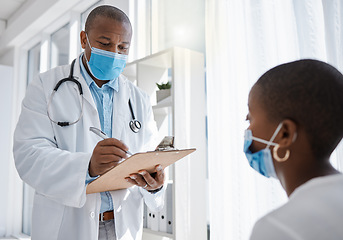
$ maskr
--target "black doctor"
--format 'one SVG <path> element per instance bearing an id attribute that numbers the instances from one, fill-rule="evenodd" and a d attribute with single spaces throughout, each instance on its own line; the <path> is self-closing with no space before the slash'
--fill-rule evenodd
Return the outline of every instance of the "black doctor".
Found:
<path id="1" fill-rule="evenodd" d="M 160 166 L 156 166 L 156 175 L 152 176 L 144 170 L 129 175 L 127 181 L 134 185 L 127 189 L 90 194 L 86 194 L 87 184 L 117 165 L 123 159 L 127 158 L 127 150 L 137 152 L 147 148 L 155 137 L 156 129 L 149 96 L 127 79 L 122 73 L 126 64 L 131 42 L 132 30 L 130 21 L 123 11 L 113 6 L 103 5 L 92 9 L 86 21 L 85 30 L 80 33 L 81 46 L 85 50 L 69 65 L 59 66 L 44 73 L 40 73 L 28 86 L 14 135 L 13 151 L 16 167 L 21 179 L 35 190 L 32 213 L 32 222 L 31 239 L 45 239 L 57 240 L 74 239 L 90 240 L 99 239 L 109 239 L 114 240 L 133 239 L 138 240 L 142 239 L 143 225 L 143 211 L 144 203 L 153 211 L 159 211 L 163 208 L 165 190 L 163 186 L 164 178 L 164 171 Z M 128 103 L 128 97 L 132 102 L 137 117 L 143 125 L 137 133 L 130 129 L 129 120 L 131 114 Z M 90 131 L 90 127 L 100 128 L 109 137 L 101 141 Z M 60 86 L 57 91 L 55 86 Z"/>
<path id="2" fill-rule="evenodd" d="M 100 49 L 109 52 L 116 53 L 120 55 L 128 55 L 132 36 L 132 29 L 131 24 L 127 16 L 120 10 L 110 6 L 102 6 L 94 9 L 87 19 L 85 26 L 85 31 L 80 32 L 81 45 L 84 50 L 84 54 L 82 58 L 83 65 L 89 75 L 99 88 L 100 88 L 111 80 L 106 78 L 106 76 L 94 76 L 97 69 L 91 70 L 90 60 L 92 59 L 92 48 Z M 124 158 L 126 158 L 126 152 L 128 148 L 125 144 L 118 140 L 113 138 L 109 138 L 99 142 L 95 148 L 89 166 L 89 173 L 91 177 L 103 174 L 115 166 Z M 164 181 L 164 170 L 156 166 L 157 174 L 153 177 L 145 171 L 141 171 L 140 174 L 132 174 L 127 180 L 131 183 L 144 188 L 147 190 L 153 191 L 161 188 Z M 100 66 L 95 66 L 95 68 L 100 68 Z"/>

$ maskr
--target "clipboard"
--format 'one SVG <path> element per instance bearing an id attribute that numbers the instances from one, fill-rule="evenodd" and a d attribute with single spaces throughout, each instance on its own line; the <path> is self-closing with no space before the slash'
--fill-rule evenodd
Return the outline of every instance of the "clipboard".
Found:
<path id="1" fill-rule="evenodd" d="M 115 167 L 87 185 L 86 193 L 88 194 L 100 192 L 117 190 L 124 189 L 128 188 L 134 186 L 124 179 L 133 173 L 138 173 L 139 171 L 144 169 L 151 173 L 155 172 L 155 166 L 159 164 L 161 165 L 163 169 L 197 150 L 194 148 L 190 149 L 178 150 L 158 151 L 154 151 L 142 153 L 138 153 L 133 155 L 122 162 Z"/>

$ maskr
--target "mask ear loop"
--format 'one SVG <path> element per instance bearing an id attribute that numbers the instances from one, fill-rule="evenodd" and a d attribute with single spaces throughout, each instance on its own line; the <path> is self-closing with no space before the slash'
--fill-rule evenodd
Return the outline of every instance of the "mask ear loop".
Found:
<path id="1" fill-rule="evenodd" d="M 89 64 L 89 63 L 91 56 L 90 57 L 88 61 L 86 54 L 86 51 L 84 51 L 84 55 L 86 59 L 86 61 L 87 67 L 91 75 L 92 76 L 97 79 L 98 79 L 93 73 Z M 89 40 L 88 35 L 86 32 L 86 36 L 87 42 L 88 44 L 91 49 L 91 53 L 93 50 L 92 45 L 91 47 Z"/>
<path id="2" fill-rule="evenodd" d="M 252 140 L 253 140 L 263 143 L 267 145 L 266 148 L 266 149 L 270 147 L 271 146 L 275 146 L 278 144 L 274 143 L 273 142 L 273 141 L 280 130 L 282 126 L 282 123 L 280 123 L 277 128 L 274 132 L 270 140 L 269 141 L 252 136 L 252 138 L 251 136 Z"/>
<path id="3" fill-rule="evenodd" d="M 88 44 L 91 49 L 92 52 L 92 47 L 91 46 L 88 38 L 88 34 L 86 32 L 86 36 L 87 42 Z M 86 51 L 84 51 L 84 52 L 87 62 L 90 60 L 90 57 L 88 61 L 86 54 Z"/>
<path id="4" fill-rule="evenodd" d="M 269 143 L 268 143 L 266 148 L 269 148 L 272 144 L 273 146 L 273 142 L 276 136 L 279 132 L 283 124 L 282 122 L 280 123 L 279 124 L 277 128 L 269 141 Z"/>

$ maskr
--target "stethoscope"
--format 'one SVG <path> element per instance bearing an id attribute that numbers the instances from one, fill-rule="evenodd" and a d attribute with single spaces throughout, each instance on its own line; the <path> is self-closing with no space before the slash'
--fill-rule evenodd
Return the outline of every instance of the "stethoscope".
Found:
<path id="1" fill-rule="evenodd" d="M 70 73 L 68 77 L 60 80 L 56 85 L 53 90 L 52 94 L 50 96 L 47 108 L 47 115 L 51 122 L 52 122 L 62 127 L 69 126 L 77 123 L 82 118 L 83 114 L 83 106 L 84 102 L 83 97 L 83 92 L 81 84 L 78 80 L 74 78 L 73 73 L 73 71 L 76 59 L 74 59 L 71 64 L 71 66 Z M 71 122 L 63 121 L 65 122 L 56 121 L 51 118 L 49 110 L 53 97 L 62 83 L 69 81 L 74 82 L 77 86 L 79 91 L 81 108 L 81 112 L 77 120 Z M 140 122 L 135 117 L 130 99 L 130 97 L 128 102 L 131 114 L 132 119 L 129 123 L 130 128 L 134 133 L 138 133 L 142 126 Z"/>
<path id="2" fill-rule="evenodd" d="M 141 128 L 141 122 L 136 119 L 135 118 L 135 117 L 132 107 L 130 99 L 129 100 L 128 102 L 130 110 L 132 118 L 132 119 L 129 123 L 129 125 L 131 129 L 134 133 L 138 133 Z"/>

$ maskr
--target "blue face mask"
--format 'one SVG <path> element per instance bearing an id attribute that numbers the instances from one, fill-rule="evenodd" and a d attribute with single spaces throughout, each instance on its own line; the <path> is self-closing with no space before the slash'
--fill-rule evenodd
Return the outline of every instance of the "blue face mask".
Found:
<path id="1" fill-rule="evenodd" d="M 96 78 L 100 80 L 112 80 L 118 78 L 123 71 L 126 65 L 127 59 L 127 55 L 121 54 L 116 53 L 92 47 L 91 46 L 86 34 L 88 44 L 91 48 L 91 55 L 89 61 L 87 61 L 88 68 L 92 75 Z"/>
<path id="2" fill-rule="evenodd" d="M 282 126 L 282 123 L 280 123 L 274 133 L 270 140 L 268 141 L 252 136 L 252 133 L 250 129 L 246 129 L 245 131 L 244 144 L 244 151 L 249 163 L 252 168 L 264 176 L 269 177 L 277 178 L 272 158 L 270 149 L 268 148 L 271 146 L 275 146 L 278 144 L 273 143 L 273 141 L 280 130 Z M 251 145 L 253 140 L 256 141 L 263 143 L 267 145 L 266 148 L 261 150 L 254 153 L 252 153 L 250 149 L 249 149 Z"/>

